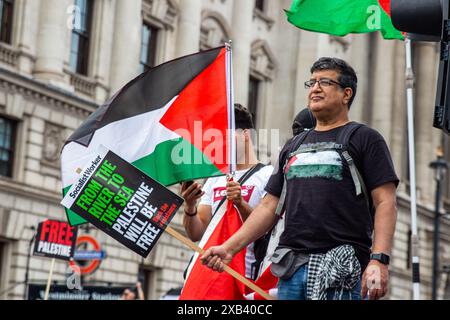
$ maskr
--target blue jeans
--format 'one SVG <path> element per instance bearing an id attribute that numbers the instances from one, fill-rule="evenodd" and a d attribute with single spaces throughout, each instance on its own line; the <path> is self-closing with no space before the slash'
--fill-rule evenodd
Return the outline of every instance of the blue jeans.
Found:
<path id="1" fill-rule="evenodd" d="M 308 266 L 309 265 L 305 264 L 298 269 L 291 278 L 287 279 L 288 280 L 279 279 L 278 286 L 278 300 L 307 300 L 307 286 L 308 270 Z M 355 287 L 351 290 L 344 290 L 342 300 L 361 300 L 361 281 L 359 281 Z M 334 298 L 336 289 L 335 288 L 331 288 L 327 290 L 327 299 L 331 300 Z"/>

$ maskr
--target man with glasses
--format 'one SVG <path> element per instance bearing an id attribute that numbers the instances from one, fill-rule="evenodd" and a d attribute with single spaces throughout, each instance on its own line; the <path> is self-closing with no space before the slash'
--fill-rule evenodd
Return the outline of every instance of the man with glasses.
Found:
<path id="1" fill-rule="evenodd" d="M 334 58 L 321 58 L 311 67 L 311 78 L 304 84 L 308 92 L 309 108 L 317 121 L 316 127 L 289 140 L 280 153 L 278 164 L 266 187 L 267 195 L 255 209 L 240 230 L 222 245 L 208 249 L 202 258 L 205 265 L 218 271 L 223 271 L 223 266 L 248 243 L 255 240 L 271 228 L 277 219 L 277 215 L 284 211 L 285 228 L 280 238 L 278 247 L 272 257 L 272 273 L 279 277 L 278 298 L 291 300 L 320 299 L 379 299 L 386 295 L 388 284 L 388 267 L 396 221 L 396 188 L 399 181 L 395 173 L 391 157 L 384 138 L 375 130 L 349 120 L 349 111 L 357 91 L 357 77 L 355 71 L 345 61 Z"/>

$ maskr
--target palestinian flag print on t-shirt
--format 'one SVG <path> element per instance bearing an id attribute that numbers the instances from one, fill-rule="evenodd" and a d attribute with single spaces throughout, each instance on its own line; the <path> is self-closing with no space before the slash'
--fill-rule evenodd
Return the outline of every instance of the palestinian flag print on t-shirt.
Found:
<path id="1" fill-rule="evenodd" d="M 342 160 L 339 154 L 336 150 L 324 150 L 324 151 L 301 153 L 295 156 L 291 159 L 286 167 L 287 179 L 290 180 L 296 178 L 301 178 L 305 179 L 310 178 L 326 178 L 340 181 L 343 179 L 342 172 Z M 314 145 L 310 146 L 314 148 Z"/>

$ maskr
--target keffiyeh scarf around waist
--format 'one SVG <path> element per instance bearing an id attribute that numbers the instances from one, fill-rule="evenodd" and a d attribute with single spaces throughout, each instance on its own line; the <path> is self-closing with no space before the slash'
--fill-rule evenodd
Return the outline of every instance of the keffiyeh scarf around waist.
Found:
<path id="1" fill-rule="evenodd" d="M 352 290 L 361 278 L 361 265 L 356 257 L 354 248 L 349 245 L 342 245 L 331 250 L 326 253 L 316 254 L 310 254 L 308 266 L 307 295 L 308 300 L 327 300 L 327 290 L 331 288 L 336 289 L 333 299 L 337 300 L 341 300 L 345 290 Z"/>

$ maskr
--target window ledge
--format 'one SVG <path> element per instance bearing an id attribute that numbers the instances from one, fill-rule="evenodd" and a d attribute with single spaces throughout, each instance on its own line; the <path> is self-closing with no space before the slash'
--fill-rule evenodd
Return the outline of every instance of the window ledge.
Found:
<path id="1" fill-rule="evenodd" d="M 101 87 L 107 91 L 109 90 L 107 88 L 93 78 L 89 77 L 76 73 L 75 73 L 67 68 L 64 69 L 65 74 L 69 76 L 70 80 L 70 84 L 75 90 L 75 92 L 82 94 L 90 98 L 95 100 L 96 96 L 96 88 Z"/>
<path id="2" fill-rule="evenodd" d="M 6 43 L 2 42 L 0 42 L 0 62 L 4 63 L 13 67 L 15 67 L 18 65 L 19 51 L 12 46 Z"/>
<path id="3" fill-rule="evenodd" d="M 66 69 L 65 73 L 69 75 L 70 79 L 70 84 L 74 87 L 75 91 L 86 95 L 92 98 L 95 96 L 95 81 L 94 81 L 88 77 L 78 74 Z"/>

